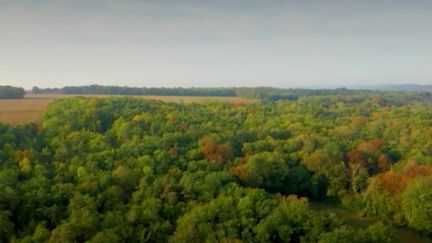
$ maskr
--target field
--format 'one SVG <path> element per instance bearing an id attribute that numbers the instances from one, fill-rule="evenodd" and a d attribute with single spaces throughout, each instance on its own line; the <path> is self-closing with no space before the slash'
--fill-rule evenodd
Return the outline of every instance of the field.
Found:
<path id="1" fill-rule="evenodd" d="M 78 95 L 52 94 L 29 94 L 23 99 L 0 100 L 0 122 L 16 125 L 33 122 L 37 123 L 41 122 L 43 114 L 51 102 L 57 99 L 74 97 Z M 132 96 L 134 97 L 151 100 L 160 100 L 166 102 L 205 103 L 205 102 L 220 101 L 236 103 L 245 103 L 254 102 L 254 100 L 237 97 L 212 97 L 190 96 Z M 82 95 L 80 96 L 93 97 L 121 97 L 123 96 L 96 95 Z"/>

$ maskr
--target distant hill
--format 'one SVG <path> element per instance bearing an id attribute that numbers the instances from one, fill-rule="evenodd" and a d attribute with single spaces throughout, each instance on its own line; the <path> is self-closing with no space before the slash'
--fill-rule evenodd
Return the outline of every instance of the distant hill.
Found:
<path id="1" fill-rule="evenodd" d="M 374 85 L 354 86 L 353 86 L 349 88 L 356 89 L 379 90 L 382 91 L 399 91 L 420 92 L 432 92 L 432 84 L 430 85 L 410 84 L 385 84 L 381 85 Z"/>

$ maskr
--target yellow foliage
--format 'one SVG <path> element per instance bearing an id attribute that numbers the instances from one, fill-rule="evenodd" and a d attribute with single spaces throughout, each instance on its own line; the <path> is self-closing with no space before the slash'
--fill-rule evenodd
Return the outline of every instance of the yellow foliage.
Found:
<path id="1" fill-rule="evenodd" d="M 32 165 L 30 160 L 27 158 L 23 158 L 19 163 L 20 171 L 25 174 L 29 174 L 30 173 L 32 169 Z"/>

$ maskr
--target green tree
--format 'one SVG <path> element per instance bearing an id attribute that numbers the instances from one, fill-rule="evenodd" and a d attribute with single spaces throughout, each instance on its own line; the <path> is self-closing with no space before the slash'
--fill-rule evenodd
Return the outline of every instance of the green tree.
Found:
<path id="1" fill-rule="evenodd" d="M 428 235 L 432 234 L 432 221 L 430 220 L 432 217 L 432 175 L 427 177 L 422 177 L 417 179 L 408 186 L 403 193 L 402 198 L 402 209 L 409 226 Z"/>

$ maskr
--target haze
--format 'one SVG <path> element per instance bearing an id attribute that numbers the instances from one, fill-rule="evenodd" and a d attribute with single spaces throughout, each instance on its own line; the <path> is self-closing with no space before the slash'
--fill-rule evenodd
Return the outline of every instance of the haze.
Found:
<path id="1" fill-rule="evenodd" d="M 432 0 L 360 1 L 275 1 L 234 0 L 202 1 L 138 1 L 134 0 L 116 1 L 112 0 L 100 1 L 91 0 L 69 1 L 10 1 L 0 0 L 0 84 L 9 84 L 29 88 L 33 86 L 48 87 L 91 84 L 168 87 L 179 86 L 265 86 L 286 87 L 356 85 L 383 83 L 419 83 L 424 84 L 432 82 L 432 51 L 430 47 L 432 39 Z"/>

